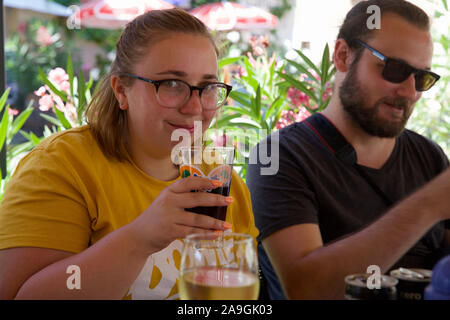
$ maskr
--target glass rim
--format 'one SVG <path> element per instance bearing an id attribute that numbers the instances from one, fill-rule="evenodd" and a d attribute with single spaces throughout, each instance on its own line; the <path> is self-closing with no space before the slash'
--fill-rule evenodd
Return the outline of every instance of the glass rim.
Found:
<path id="1" fill-rule="evenodd" d="M 233 237 L 234 241 L 236 244 L 240 244 L 249 242 L 253 243 L 253 238 L 251 235 L 244 233 L 230 232 L 219 235 L 213 232 L 209 232 L 207 233 L 195 233 L 187 235 L 183 240 L 185 241 L 185 245 L 189 243 L 194 243 L 204 241 L 215 241 L 219 239 L 225 240 L 225 238 Z M 237 240 L 234 238 L 238 238 Z"/>

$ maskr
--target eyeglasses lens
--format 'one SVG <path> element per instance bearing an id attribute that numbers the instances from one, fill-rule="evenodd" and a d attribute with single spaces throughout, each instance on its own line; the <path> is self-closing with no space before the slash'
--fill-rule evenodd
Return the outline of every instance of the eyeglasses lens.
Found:
<path id="1" fill-rule="evenodd" d="M 189 99 L 190 93 L 190 89 L 188 85 L 181 81 L 169 80 L 161 83 L 158 89 L 158 100 L 163 106 L 171 108 L 176 108 L 182 105 Z M 219 84 L 210 84 L 204 88 L 201 94 L 201 103 L 203 108 L 209 110 L 215 110 L 224 104 L 227 96 L 227 88 Z"/>

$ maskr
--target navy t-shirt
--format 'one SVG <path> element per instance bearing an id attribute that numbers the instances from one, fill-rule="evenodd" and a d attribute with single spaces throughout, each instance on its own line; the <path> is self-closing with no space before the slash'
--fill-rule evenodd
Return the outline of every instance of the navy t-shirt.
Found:
<path id="1" fill-rule="evenodd" d="M 261 174 L 261 169 L 270 165 L 262 165 L 260 161 L 255 164 L 249 164 L 247 170 L 247 184 L 250 190 L 256 225 L 260 232 L 258 250 L 261 269 L 267 278 L 269 294 L 272 299 L 284 299 L 280 284 L 260 241 L 278 230 L 297 224 L 314 223 L 319 225 L 324 245 L 362 229 L 373 222 L 390 208 L 386 203 L 355 167 L 336 158 L 322 138 L 303 121 L 291 125 L 279 131 L 279 168 L 276 174 L 267 175 Z M 406 130 L 397 138 L 393 152 L 381 169 L 375 169 L 359 166 L 380 190 L 395 203 L 400 201 L 425 184 L 449 166 L 448 158 L 439 146 L 430 140 L 410 130 Z M 436 260 L 435 254 L 440 248 L 443 238 L 445 228 L 450 228 L 450 224 L 446 221 L 435 225 L 395 266 L 419 267 L 431 269 Z M 269 137 L 252 150 L 253 155 L 257 154 L 262 144 L 266 144 L 264 150 L 270 150 L 273 137 Z M 272 153 L 270 157 L 278 156 Z"/>

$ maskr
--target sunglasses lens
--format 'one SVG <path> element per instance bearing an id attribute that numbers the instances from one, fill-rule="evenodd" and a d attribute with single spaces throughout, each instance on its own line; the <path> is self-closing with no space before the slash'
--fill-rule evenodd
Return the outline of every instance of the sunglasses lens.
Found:
<path id="1" fill-rule="evenodd" d="M 403 62 L 388 58 L 385 63 L 382 74 L 384 78 L 388 81 L 395 83 L 400 83 L 406 80 L 415 70 L 407 64 Z M 414 74 L 415 80 L 415 87 L 417 91 L 425 91 L 431 88 L 439 78 L 432 73 L 427 71 L 419 70 Z"/>
<path id="2" fill-rule="evenodd" d="M 391 59 L 388 58 L 385 63 L 385 65 L 383 69 L 383 75 L 385 79 L 391 82 L 395 83 L 399 83 L 405 81 L 409 76 L 413 70 L 406 64 L 400 61 L 395 60 Z"/>
<path id="3" fill-rule="evenodd" d="M 431 88 L 437 80 L 437 78 L 432 74 L 428 72 L 424 71 L 420 71 L 415 74 L 416 90 L 419 91 L 425 91 Z"/>

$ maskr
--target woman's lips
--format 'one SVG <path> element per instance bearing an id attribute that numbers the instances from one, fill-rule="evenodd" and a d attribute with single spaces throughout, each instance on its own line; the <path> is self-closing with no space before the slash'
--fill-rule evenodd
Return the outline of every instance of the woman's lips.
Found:
<path id="1" fill-rule="evenodd" d="M 184 125 L 169 123 L 169 125 L 173 127 L 175 129 L 183 129 L 187 130 L 191 133 L 193 133 L 195 128 L 194 125 Z"/>

